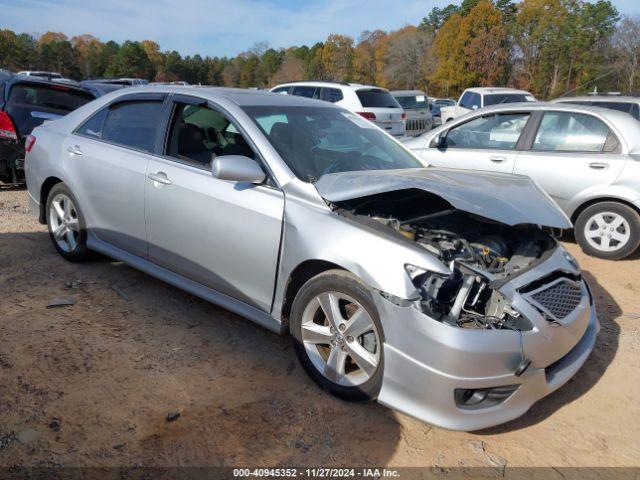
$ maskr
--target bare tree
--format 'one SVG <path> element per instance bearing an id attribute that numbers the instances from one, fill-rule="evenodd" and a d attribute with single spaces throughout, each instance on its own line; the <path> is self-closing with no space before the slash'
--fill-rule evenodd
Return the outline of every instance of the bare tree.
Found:
<path id="1" fill-rule="evenodd" d="M 635 91 L 635 86 L 637 82 L 640 68 L 640 16 L 625 16 L 621 21 L 619 27 L 615 32 L 613 41 L 619 57 L 621 65 L 622 75 L 624 75 L 625 82 L 628 92 L 631 93 Z"/>

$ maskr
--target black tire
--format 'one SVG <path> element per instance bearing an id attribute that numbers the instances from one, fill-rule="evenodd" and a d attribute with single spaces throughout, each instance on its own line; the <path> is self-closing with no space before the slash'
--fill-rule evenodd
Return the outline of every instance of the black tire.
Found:
<path id="1" fill-rule="evenodd" d="M 86 225 L 84 218 L 77 200 L 68 187 L 63 183 L 57 183 L 51 190 L 47 198 L 45 212 L 48 230 L 50 237 L 55 249 L 62 257 L 71 262 L 78 263 L 86 261 L 89 257 L 89 252 L 86 242 L 87 238 Z M 78 222 L 79 226 L 79 230 L 76 247 L 69 251 L 65 251 L 58 243 L 55 238 L 52 230 L 51 207 L 53 200 L 61 193 L 71 199 Z"/>
<path id="2" fill-rule="evenodd" d="M 584 252 L 594 257 L 611 260 L 620 260 L 630 255 L 635 252 L 640 244 L 640 216 L 636 210 L 622 203 L 609 201 L 593 204 L 580 213 L 575 223 L 574 232 L 576 240 Z M 585 230 L 590 219 L 595 215 L 606 212 L 613 213 L 618 215 L 625 219 L 629 227 L 630 238 L 618 249 L 611 251 L 604 251 L 595 247 L 588 241 Z"/>
<path id="3" fill-rule="evenodd" d="M 377 310 L 374 303 L 371 290 L 354 275 L 349 272 L 340 270 L 329 270 L 318 275 L 307 281 L 298 292 L 293 303 L 290 318 L 290 330 L 296 354 L 302 366 L 313 380 L 325 390 L 338 397 L 349 401 L 362 402 L 376 399 L 381 387 L 384 368 L 384 334 Z M 358 302 L 367 311 L 377 330 L 379 339 L 379 360 L 374 374 L 365 382 L 357 386 L 346 386 L 335 383 L 324 376 L 314 365 L 310 359 L 302 341 L 302 324 L 303 314 L 307 305 L 318 295 L 329 291 L 342 293 L 347 295 Z"/>

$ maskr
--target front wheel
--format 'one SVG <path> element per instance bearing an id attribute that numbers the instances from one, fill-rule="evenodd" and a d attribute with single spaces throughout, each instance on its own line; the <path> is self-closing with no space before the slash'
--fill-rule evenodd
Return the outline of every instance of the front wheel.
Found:
<path id="1" fill-rule="evenodd" d="M 640 215 L 632 207 L 616 202 L 602 202 L 590 206 L 580 213 L 575 224 L 575 234 L 577 242 L 587 254 L 600 258 L 614 260 L 622 259 L 633 253 L 640 244 Z"/>
<path id="2" fill-rule="evenodd" d="M 381 386 L 383 369 L 383 331 L 370 289 L 348 271 L 332 270 L 320 274 L 305 283 L 296 296 L 291 311 L 290 328 L 296 353 L 302 365 L 315 382 L 331 393 L 346 400 L 361 401 L 376 399 Z"/>
<path id="3" fill-rule="evenodd" d="M 51 190 L 47 199 L 46 208 L 46 218 L 50 237 L 55 248 L 60 255 L 67 260 L 74 262 L 81 262 L 87 259 L 88 253 L 86 242 L 87 237 L 84 219 L 74 196 L 64 183 L 58 183 Z"/>

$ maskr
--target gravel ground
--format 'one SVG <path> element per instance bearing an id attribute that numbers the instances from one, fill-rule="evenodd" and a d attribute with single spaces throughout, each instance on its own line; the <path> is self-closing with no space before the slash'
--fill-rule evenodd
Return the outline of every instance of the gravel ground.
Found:
<path id="1" fill-rule="evenodd" d="M 566 244 L 580 262 L 596 296 L 602 327 L 594 352 L 580 372 L 566 386 L 535 405 L 525 416 L 508 424 L 476 433 L 452 432 L 430 426 L 375 404 L 351 405 L 325 394 L 311 382 L 298 364 L 288 338 L 279 337 L 235 315 L 116 262 L 103 258 L 81 265 L 68 263 L 55 253 L 45 229 L 28 214 L 25 190 L 1 189 L 0 194 L 0 460 L 0 467 L 119 466 L 332 466 L 508 466 L 640 466 L 640 354 L 640 258 L 612 263 L 584 256 L 574 243 Z M 75 300 L 74 306 L 47 308 L 49 301 L 61 298 Z M 175 421 L 167 421 L 167 414 L 181 413 Z"/>

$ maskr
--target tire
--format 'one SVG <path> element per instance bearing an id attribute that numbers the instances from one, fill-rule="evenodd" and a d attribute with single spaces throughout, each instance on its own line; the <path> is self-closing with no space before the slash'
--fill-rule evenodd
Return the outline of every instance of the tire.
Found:
<path id="1" fill-rule="evenodd" d="M 574 229 L 576 240 L 584 252 L 595 257 L 612 260 L 620 260 L 632 254 L 640 244 L 640 215 L 632 208 L 624 204 L 616 202 L 601 202 L 590 206 L 580 213 L 575 223 Z"/>
<path id="2" fill-rule="evenodd" d="M 329 270 L 314 277 L 305 283 L 294 298 L 290 318 L 290 330 L 295 351 L 302 366 L 317 384 L 335 396 L 350 401 L 366 401 L 375 399 L 380 391 L 384 366 L 383 344 L 384 334 L 370 289 L 351 273 L 340 270 Z M 332 311 L 333 322 L 325 313 L 325 309 Z M 329 368 L 329 362 L 333 366 L 341 366 L 341 368 Z M 338 308 L 332 310 L 330 304 Z M 325 307 L 321 307 L 320 298 Z"/>
<path id="3" fill-rule="evenodd" d="M 76 199 L 65 183 L 57 183 L 50 191 L 47 199 L 45 212 L 48 229 L 51 240 L 57 252 L 68 261 L 79 263 L 88 259 L 89 253 L 86 243 L 87 238 L 86 225 L 85 221 Z"/>

